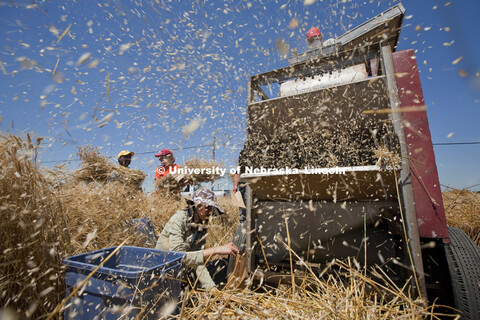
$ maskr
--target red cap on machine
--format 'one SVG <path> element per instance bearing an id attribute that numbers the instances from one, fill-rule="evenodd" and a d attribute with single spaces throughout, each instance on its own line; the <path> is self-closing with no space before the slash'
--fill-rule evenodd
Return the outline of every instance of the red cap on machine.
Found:
<path id="1" fill-rule="evenodd" d="M 307 31 L 307 41 L 313 41 L 315 37 L 318 37 L 321 41 L 323 37 L 320 31 L 317 27 L 312 27 L 311 29 Z"/>

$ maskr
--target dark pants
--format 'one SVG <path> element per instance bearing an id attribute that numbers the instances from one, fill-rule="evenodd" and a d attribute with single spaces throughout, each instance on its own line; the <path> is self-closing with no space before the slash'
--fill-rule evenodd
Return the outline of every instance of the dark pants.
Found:
<path id="1" fill-rule="evenodd" d="M 206 264 L 207 270 L 209 271 L 210 275 L 217 286 L 222 287 L 226 284 L 227 280 L 227 272 L 228 258 L 220 258 L 222 259 L 217 259 Z"/>
<path id="2" fill-rule="evenodd" d="M 227 281 L 227 267 L 229 262 L 227 258 L 215 259 L 217 260 L 210 261 L 205 265 L 212 279 L 215 283 L 220 290 L 226 283 Z M 188 280 L 186 285 L 190 285 L 193 286 L 197 280 L 197 277 L 194 270 L 190 270 L 187 275 L 188 276 Z M 198 281 L 196 285 L 198 287 Z"/>

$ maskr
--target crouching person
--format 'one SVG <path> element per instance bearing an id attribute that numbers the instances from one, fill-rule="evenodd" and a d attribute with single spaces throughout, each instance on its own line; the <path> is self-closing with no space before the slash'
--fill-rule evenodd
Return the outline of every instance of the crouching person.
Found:
<path id="1" fill-rule="evenodd" d="M 185 252 L 186 256 L 184 262 L 188 270 L 187 272 L 193 271 L 200 285 L 203 289 L 208 290 L 218 286 L 222 282 L 226 282 L 226 277 L 227 273 L 226 266 L 226 260 L 222 259 L 213 261 L 210 258 L 215 255 L 230 255 L 234 256 L 238 254 L 238 248 L 232 243 L 221 246 L 204 249 L 207 231 L 206 226 L 211 215 L 225 214 L 216 202 L 216 196 L 211 190 L 205 189 L 200 189 L 195 192 L 191 200 L 187 200 L 187 208 L 177 211 L 166 224 L 159 237 L 155 249 Z"/>

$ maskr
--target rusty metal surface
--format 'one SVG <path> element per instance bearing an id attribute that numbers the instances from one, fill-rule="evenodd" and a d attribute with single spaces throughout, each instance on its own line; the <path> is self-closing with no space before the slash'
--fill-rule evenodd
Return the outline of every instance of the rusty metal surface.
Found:
<path id="1" fill-rule="evenodd" d="M 419 106 L 418 111 L 402 113 L 405 131 L 407 147 L 410 159 L 410 167 L 412 174 L 412 183 L 420 237 L 448 239 L 448 233 L 440 186 L 433 148 L 428 123 L 427 112 L 421 109 L 425 104 L 415 56 L 413 50 L 408 50 L 393 53 L 396 79 L 401 108 Z"/>

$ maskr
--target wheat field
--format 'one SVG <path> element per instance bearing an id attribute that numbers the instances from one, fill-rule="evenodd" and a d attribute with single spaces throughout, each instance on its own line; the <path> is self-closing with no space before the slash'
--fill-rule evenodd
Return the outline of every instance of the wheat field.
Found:
<path id="1" fill-rule="evenodd" d="M 175 211 L 185 206 L 185 199 L 156 190 L 148 194 L 139 191 L 138 187 L 146 176 L 137 170 L 119 170 L 121 178 L 113 182 L 105 182 L 110 171 L 119 169 L 92 148 L 81 148 L 82 167 L 76 172 L 51 171 L 41 167 L 36 160 L 40 151 L 41 139 L 33 142 L 28 135 L 26 141 L 16 136 L 0 136 L 1 194 L 0 210 L 2 217 L 0 224 L 4 235 L 1 244 L 2 259 L 0 265 L 0 318 L 23 319 L 61 318 L 65 292 L 63 259 L 73 255 L 122 244 L 129 245 L 141 245 L 139 237 L 133 237 L 125 221 L 148 216 L 152 221 L 157 235 Z M 375 280 L 369 277 L 352 261 L 335 261 L 336 274 L 319 275 L 308 269 L 300 284 L 292 286 L 282 285 L 273 288 L 267 285 L 208 291 L 191 290 L 183 295 L 183 307 L 181 313 L 167 318 L 206 319 L 438 319 L 434 308 L 410 297 L 406 287 L 399 287 L 387 278 L 381 269 L 371 271 L 377 276 Z M 480 199 L 478 194 L 466 191 L 456 190 L 444 193 L 445 206 L 449 223 L 462 228 L 479 243 L 479 225 L 473 224 Z M 209 246 L 224 244 L 231 241 L 237 225 L 238 209 L 231 204 L 229 198 L 220 198 L 219 202 L 228 214 L 212 219 L 207 240 Z M 247 284 L 253 283 L 253 279 L 247 279 Z"/>

